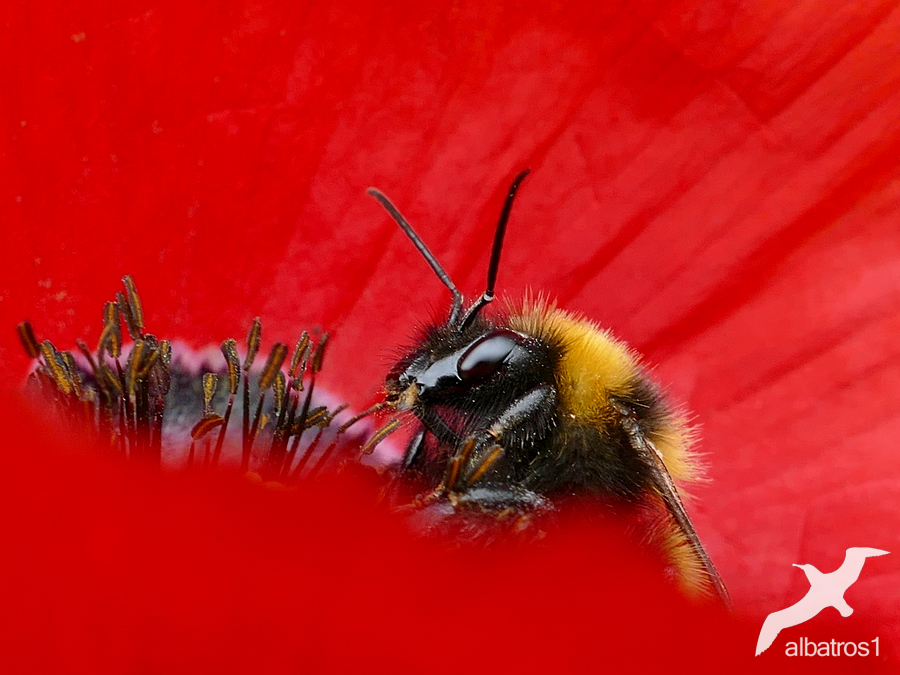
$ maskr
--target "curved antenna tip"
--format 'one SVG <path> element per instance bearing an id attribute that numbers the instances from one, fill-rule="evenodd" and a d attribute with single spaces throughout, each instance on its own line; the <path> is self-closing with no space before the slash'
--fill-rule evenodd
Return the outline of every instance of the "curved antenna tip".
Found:
<path id="1" fill-rule="evenodd" d="M 460 322 L 460 332 L 464 331 L 473 321 L 482 308 L 494 300 L 494 293 L 497 275 L 499 269 L 500 259 L 505 233 L 514 200 L 521 183 L 531 171 L 530 167 L 521 171 L 514 179 L 508 190 L 496 229 L 488 270 L 486 289 L 480 299 L 475 302 L 467 311 Z"/>
<path id="2" fill-rule="evenodd" d="M 450 291 L 453 299 L 449 323 L 455 323 L 462 308 L 462 296 L 440 264 L 405 218 L 386 196 L 376 188 L 371 187 L 366 190 L 367 194 L 377 200 L 408 237 L 435 273 L 439 279 Z"/>

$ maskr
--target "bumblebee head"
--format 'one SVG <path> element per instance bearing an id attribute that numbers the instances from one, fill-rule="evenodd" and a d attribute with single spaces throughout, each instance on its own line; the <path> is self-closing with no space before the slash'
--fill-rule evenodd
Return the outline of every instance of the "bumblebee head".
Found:
<path id="1" fill-rule="evenodd" d="M 394 366 L 386 378 L 387 401 L 401 410 L 410 410 L 420 406 L 448 406 L 454 408 L 482 407 L 487 400 L 499 404 L 552 374 L 548 367 L 547 348 L 537 339 L 506 327 L 489 324 L 480 319 L 461 334 L 448 325 L 439 327 L 426 337 Z"/>
<path id="2" fill-rule="evenodd" d="M 535 379 L 536 369 L 542 362 L 543 350 L 534 338 L 493 323 L 481 315 L 481 310 L 494 299 L 494 291 L 504 236 L 512 205 L 519 186 L 530 170 L 526 169 L 516 176 L 508 191 L 495 233 L 488 273 L 486 291 L 463 312 L 463 297 L 434 256 L 398 210 L 382 193 L 372 187 L 368 191 L 388 212 L 410 239 L 454 298 L 446 323 L 431 327 L 412 349 L 395 366 L 386 377 L 387 402 L 398 410 L 418 410 L 425 406 L 441 405 L 459 409 L 482 405 L 481 400 L 490 398 L 499 403 L 517 388 L 509 386 L 519 380 L 525 385 Z"/>

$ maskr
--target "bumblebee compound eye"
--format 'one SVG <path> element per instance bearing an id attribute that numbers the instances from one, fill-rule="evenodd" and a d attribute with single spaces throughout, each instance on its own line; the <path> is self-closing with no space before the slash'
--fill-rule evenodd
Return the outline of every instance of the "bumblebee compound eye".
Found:
<path id="1" fill-rule="evenodd" d="M 457 370 L 459 377 L 464 381 L 475 381 L 485 379 L 494 373 L 509 360 L 511 354 L 520 347 L 523 338 L 519 333 L 506 329 L 497 329 L 486 334 L 469 346 L 458 361 Z"/>

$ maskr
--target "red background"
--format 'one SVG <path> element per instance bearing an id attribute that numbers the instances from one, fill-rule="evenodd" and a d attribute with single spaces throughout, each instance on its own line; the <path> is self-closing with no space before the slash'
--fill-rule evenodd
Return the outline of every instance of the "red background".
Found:
<path id="1" fill-rule="evenodd" d="M 6 3 L 2 11 L 0 216 L 7 238 L 0 256 L 0 352 L 5 386 L 17 385 L 27 368 L 12 327 L 25 317 L 61 347 L 98 337 L 100 308 L 130 272 L 141 290 L 150 331 L 201 346 L 244 334 L 252 316 L 262 316 L 265 341 L 294 339 L 301 329 L 321 325 L 334 334 L 324 382 L 359 408 L 374 400 L 393 347 L 406 339 L 415 323 L 447 302 L 446 293 L 402 235 L 364 190 L 374 184 L 395 200 L 466 294 L 480 293 L 494 223 L 509 179 L 525 165 L 533 168 L 513 212 L 500 278 L 504 295 L 539 289 L 603 324 L 644 353 L 658 380 L 695 416 L 712 482 L 695 488 L 694 520 L 733 595 L 737 611 L 753 625 L 803 595 L 807 582 L 791 563 L 811 563 L 827 572 L 839 565 L 848 546 L 882 547 L 893 555 L 871 560 L 846 599 L 887 644 L 899 640 L 900 485 L 894 452 L 900 432 L 900 233 L 900 132 L 896 112 L 900 103 L 900 10 L 895 3 L 645 2 L 622 3 L 514 3 L 483 6 L 375 3 L 342 9 L 296 3 Z M 853 631 L 847 618 L 834 631 Z"/>

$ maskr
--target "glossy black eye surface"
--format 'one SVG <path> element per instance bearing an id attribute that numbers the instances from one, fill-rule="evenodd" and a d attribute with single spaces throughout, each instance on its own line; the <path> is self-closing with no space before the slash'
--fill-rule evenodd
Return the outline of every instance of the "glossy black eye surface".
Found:
<path id="1" fill-rule="evenodd" d="M 499 329 L 488 333 L 473 343 L 459 359 L 457 369 L 459 377 L 465 381 L 474 381 L 487 378 L 499 369 L 506 361 L 512 352 L 519 346 L 522 339 L 520 335 L 512 331 L 504 329 Z"/>

